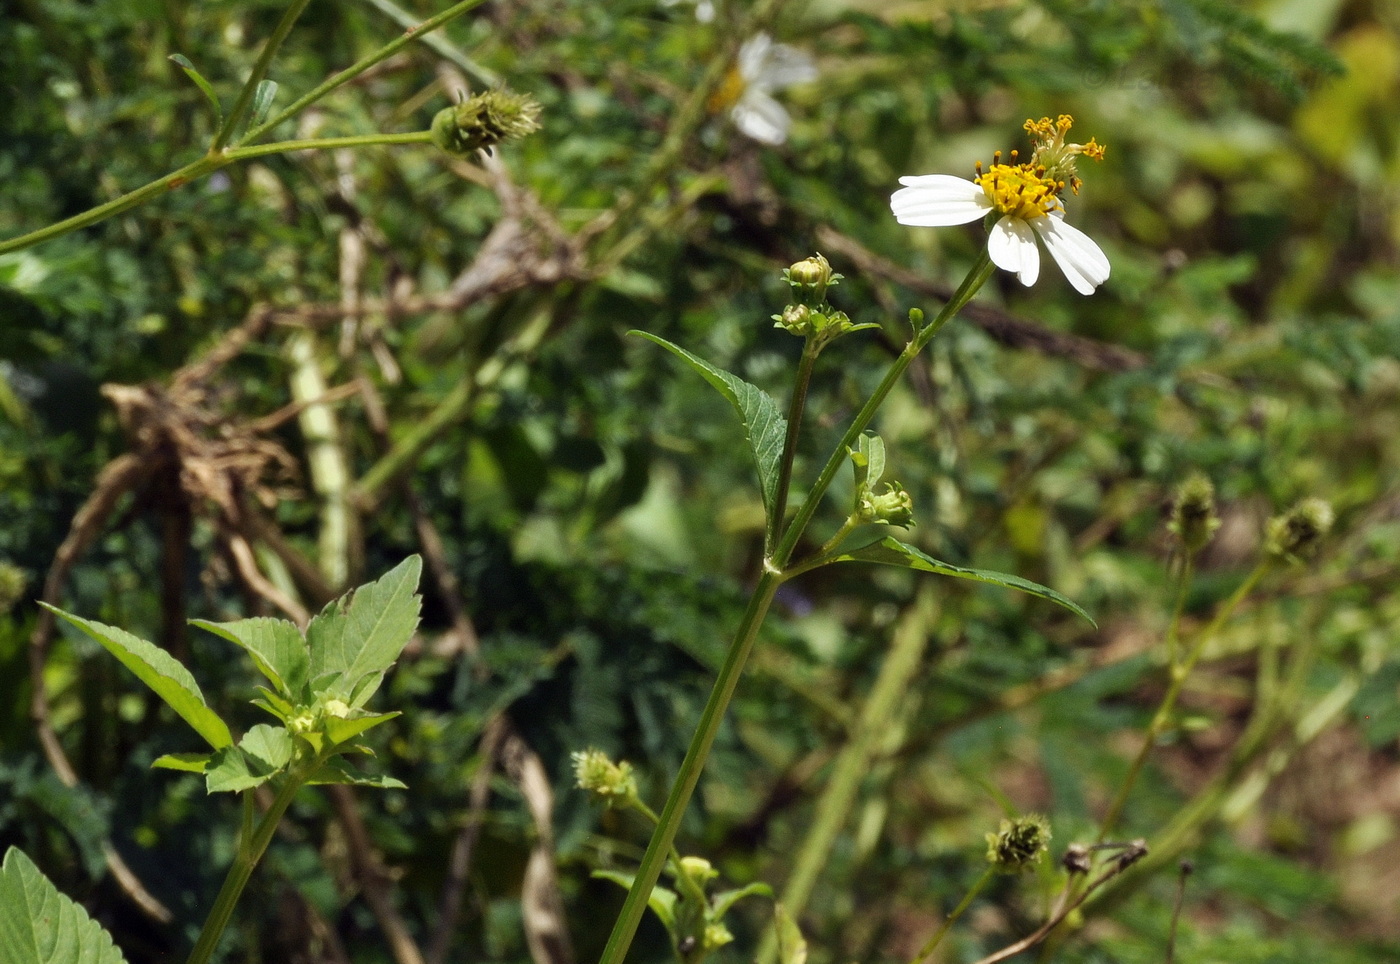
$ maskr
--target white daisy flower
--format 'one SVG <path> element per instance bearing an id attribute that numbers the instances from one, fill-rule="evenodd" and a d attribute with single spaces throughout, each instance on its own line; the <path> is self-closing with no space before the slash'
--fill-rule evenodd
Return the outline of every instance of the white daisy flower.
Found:
<path id="1" fill-rule="evenodd" d="M 728 107 L 732 121 L 742 133 L 763 144 L 780 145 L 786 141 L 791 123 L 789 112 L 772 96 L 775 91 L 817 79 L 818 73 L 813 59 L 800 49 L 773 41 L 767 34 L 758 34 L 744 43 L 739 51 L 736 64 L 711 100 L 711 109 L 718 111 Z"/>
<path id="2" fill-rule="evenodd" d="M 1098 245 L 1084 233 L 1066 223 L 1060 197 L 1066 185 L 1077 193 L 1080 182 L 1075 169 L 1075 157 L 1080 154 L 1097 160 L 1103 157 L 1103 148 L 1092 140 L 1086 145 L 1064 143 L 1064 136 L 1073 122 L 1067 114 L 1054 121 L 1047 118 L 1025 123 L 1037 146 L 1029 163 L 1017 163 L 1018 152 L 1012 151 L 1009 163 L 1002 163 L 999 151 L 985 173 L 979 161 L 973 181 L 945 174 L 900 177 L 901 189 L 892 194 L 891 207 L 899 223 L 918 226 L 943 226 L 969 223 L 992 213 L 998 214 L 988 236 L 988 253 L 994 265 L 1014 273 L 1026 287 L 1037 281 L 1040 265 L 1037 236 L 1073 286 L 1080 294 L 1090 294 L 1109 277 L 1110 263 Z"/>
<path id="3" fill-rule="evenodd" d="M 697 21 L 703 23 L 713 22 L 716 12 L 713 0 L 695 0 L 695 12 Z M 673 7 L 682 2 L 689 2 L 689 0 L 661 0 L 663 7 Z"/>

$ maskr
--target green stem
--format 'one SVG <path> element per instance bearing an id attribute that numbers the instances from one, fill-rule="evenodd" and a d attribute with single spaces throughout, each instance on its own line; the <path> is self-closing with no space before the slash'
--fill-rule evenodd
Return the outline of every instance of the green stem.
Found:
<path id="1" fill-rule="evenodd" d="M 1140 774 L 1158 739 L 1166 729 L 1184 683 L 1199 660 L 1207 644 L 1216 634 L 1271 567 L 1271 559 L 1265 559 L 1258 564 L 1220 609 L 1212 620 L 1198 635 L 1187 658 L 1182 664 L 1170 666 L 1170 681 L 1166 692 L 1150 724 L 1142 746 L 1101 823 L 1096 842 L 1102 842 L 1112 831 Z"/>
<path id="2" fill-rule="evenodd" d="M 681 888 L 685 890 L 688 896 L 700 906 L 704 906 L 707 901 L 703 888 L 684 869 L 680 852 L 673 843 L 669 853 L 670 860 L 674 867 L 674 873 Z M 631 806 L 648 819 L 652 824 L 654 829 L 660 825 L 660 818 L 650 807 L 638 798 L 633 797 L 630 802 Z"/>
<path id="3" fill-rule="evenodd" d="M 252 790 L 243 792 L 243 818 L 238 847 L 227 875 L 198 939 L 186 964 L 206 964 L 213 953 L 232 915 L 233 910 L 254 869 L 266 850 L 282 816 L 303 783 L 302 778 L 289 773 L 270 807 L 254 827 L 254 795 Z"/>
<path id="4" fill-rule="evenodd" d="M 622 964 L 674 842 L 680 824 L 765 616 L 783 576 L 770 568 L 761 574 L 710 694 L 686 756 L 672 787 L 660 819 L 603 953 L 600 964 Z"/>
<path id="5" fill-rule="evenodd" d="M 933 952 L 962 914 L 995 874 L 995 867 L 989 866 L 956 907 L 944 920 L 935 932 L 915 956 L 911 960 L 910 964 L 919 964 Z"/>
<path id="6" fill-rule="evenodd" d="M 246 82 L 240 92 L 237 100 L 210 145 L 208 154 L 215 155 L 221 152 L 232 138 L 234 131 L 245 115 L 259 85 L 269 70 L 272 60 L 310 0 L 293 0 L 260 53 Z"/>
<path id="7" fill-rule="evenodd" d="M 819 352 L 815 338 L 809 336 L 805 341 L 795 381 L 787 419 L 787 429 L 781 457 L 774 504 L 768 524 L 765 542 L 765 554 L 771 554 L 780 536 L 788 500 L 797 441 L 800 431 L 801 420 L 815 362 Z"/>
<path id="8" fill-rule="evenodd" d="M 429 131 L 395 134 L 376 134 L 334 138 L 293 140 L 226 150 L 216 155 L 206 155 L 198 160 L 130 192 L 87 211 L 35 231 L 0 242 L 0 255 L 19 250 L 97 223 L 138 206 L 166 192 L 203 177 L 237 161 L 289 151 L 387 145 L 428 143 L 432 140 Z"/>
<path id="9" fill-rule="evenodd" d="M 1178 579 L 1172 614 L 1167 633 L 1167 665 L 1169 670 L 1174 670 L 1178 661 L 1180 619 L 1182 615 L 1187 594 L 1194 572 L 1194 556 L 1188 552 L 1184 557 Z"/>
<path id="10" fill-rule="evenodd" d="M 825 492 L 848 457 L 847 452 L 869 424 L 889 393 L 911 363 L 939 330 L 950 321 L 975 294 L 995 270 L 987 251 L 983 249 L 979 259 L 935 319 L 916 334 L 902 351 L 842 437 L 772 556 L 772 564 L 780 569 L 785 566 L 801 536 L 810 522 Z"/>
<path id="11" fill-rule="evenodd" d="M 249 130 L 243 139 L 245 143 L 256 140 L 275 127 L 334 90 L 396 53 L 405 46 L 478 6 L 486 0 L 464 0 L 439 14 L 419 24 L 416 29 L 409 29 L 400 37 L 328 79 L 295 101 L 281 112 L 254 128 Z"/>

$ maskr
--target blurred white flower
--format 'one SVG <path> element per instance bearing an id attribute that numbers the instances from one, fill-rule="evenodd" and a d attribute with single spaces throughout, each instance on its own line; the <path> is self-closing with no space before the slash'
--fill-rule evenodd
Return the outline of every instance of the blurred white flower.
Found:
<path id="1" fill-rule="evenodd" d="M 1103 157 L 1103 148 L 1091 139 L 1088 145 L 1066 144 L 1063 137 L 1073 120 L 1066 114 L 1056 120 L 1027 121 L 1026 128 L 1036 141 L 1036 150 L 1029 162 L 1017 163 L 1017 152 L 1013 151 L 1009 163 L 1002 163 L 999 151 L 985 173 L 979 161 L 973 181 L 945 174 L 900 177 L 901 189 L 892 194 L 891 207 L 899 223 L 918 226 L 944 226 L 973 222 L 992 212 L 998 215 L 989 232 L 988 253 L 994 265 L 1014 273 L 1026 287 L 1037 281 L 1041 259 L 1035 238 L 1039 238 L 1073 287 L 1082 294 L 1090 294 L 1110 276 L 1110 263 L 1098 245 L 1084 233 L 1065 223 L 1061 194 L 1067 185 L 1077 193 L 1079 182 L 1075 169 L 1075 157 L 1081 154 L 1097 160 Z"/>
<path id="2" fill-rule="evenodd" d="M 739 50 L 737 62 L 711 101 L 712 109 L 717 111 L 728 107 L 732 121 L 742 133 L 764 144 L 779 145 L 786 141 L 791 123 L 789 112 L 771 95 L 776 91 L 795 85 L 817 80 L 818 72 L 812 58 L 800 49 L 773 41 L 767 34 L 758 34 L 745 42 Z"/>
<path id="3" fill-rule="evenodd" d="M 695 8 L 696 20 L 702 23 L 709 23 L 714 20 L 716 11 L 713 0 L 693 0 Z M 661 0 L 662 5 L 669 8 L 684 3 L 692 2 L 692 0 Z"/>

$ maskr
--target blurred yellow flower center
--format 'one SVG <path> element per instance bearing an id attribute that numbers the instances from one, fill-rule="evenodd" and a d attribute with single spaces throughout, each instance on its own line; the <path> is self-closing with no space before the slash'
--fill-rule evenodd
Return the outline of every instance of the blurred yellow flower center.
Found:
<path id="1" fill-rule="evenodd" d="M 738 102 L 746 87 L 746 83 L 737 66 L 733 66 L 728 72 L 719 86 L 710 97 L 707 105 L 711 113 L 721 113 L 732 107 Z"/>
<path id="2" fill-rule="evenodd" d="M 1057 194 L 1064 186 L 1063 182 L 1050 179 L 1043 169 L 1026 164 L 1011 164 L 995 163 L 983 174 L 979 161 L 975 182 L 982 187 L 995 209 L 1004 214 L 1027 220 L 1045 216 L 1061 207 Z"/>

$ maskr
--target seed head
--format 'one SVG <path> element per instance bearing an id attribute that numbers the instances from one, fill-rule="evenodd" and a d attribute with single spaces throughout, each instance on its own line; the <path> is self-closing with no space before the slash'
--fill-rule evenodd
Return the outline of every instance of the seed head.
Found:
<path id="1" fill-rule="evenodd" d="M 1292 563 L 1300 563 L 1313 555 L 1323 539 L 1331 529 L 1335 518 L 1331 505 L 1321 498 L 1311 497 L 1302 500 L 1285 513 L 1269 520 L 1266 527 L 1265 548 L 1272 555 Z"/>
<path id="2" fill-rule="evenodd" d="M 430 132 L 434 143 L 447 153 L 460 156 L 469 155 L 480 149 L 489 150 L 497 144 L 523 137 L 539 129 L 538 117 L 541 110 L 540 104 L 527 94 L 517 94 L 501 87 L 470 96 L 458 104 L 439 111 L 433 121 Z"/>
<path id="3" fill-rule="evenodd" d="M 1042 815 L 1029 814 L 1012 820 L 1002 819 L 998 833 L 987 833 L 986 838 L 988 843 L 987 860 L 1003 873 L 1013 874 L 1028 870 L 1048 848 L 1051 833 L 1048 821 Z"/>

